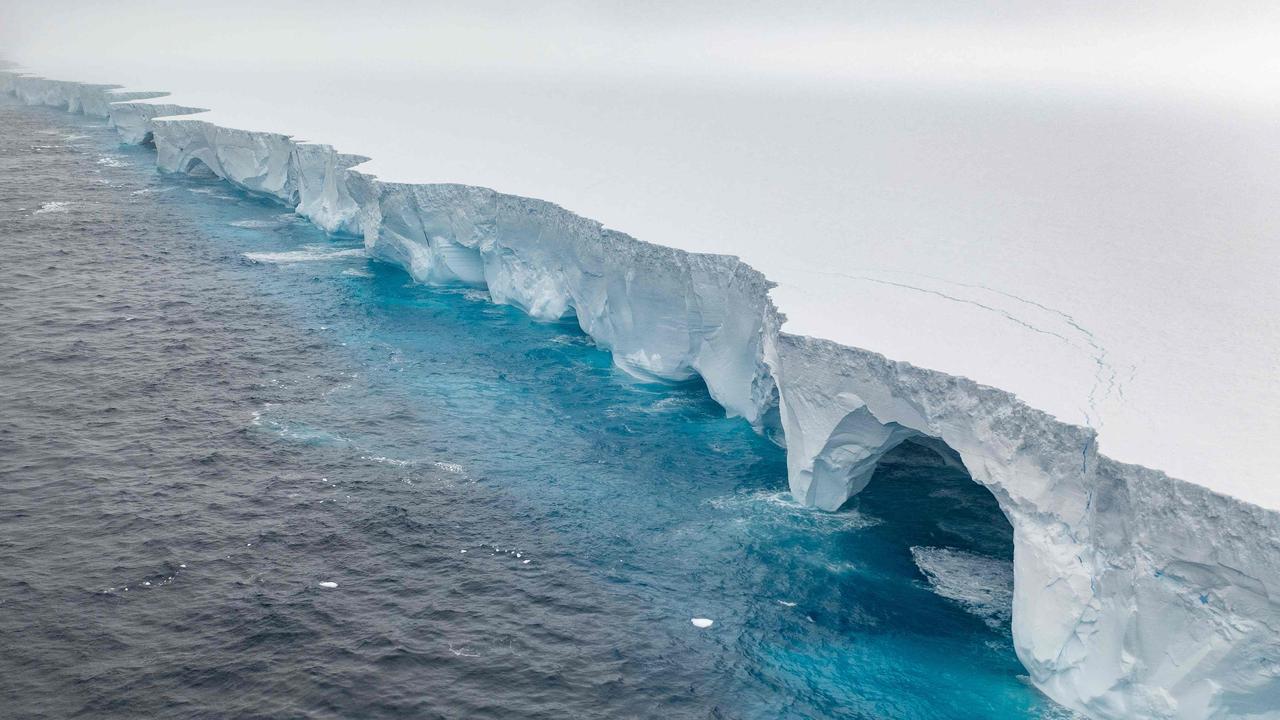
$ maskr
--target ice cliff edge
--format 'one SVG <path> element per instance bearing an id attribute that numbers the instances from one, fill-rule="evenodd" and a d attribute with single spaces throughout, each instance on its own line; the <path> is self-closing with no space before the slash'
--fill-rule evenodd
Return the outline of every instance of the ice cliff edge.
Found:
<path id="1" fill-rule="evenodd" d="M 462 282 L 486 288 L 495 302 L 514 305 L 539 318 L 573 317 L 627 372 L 668 381 L 700 376 L 725 410 L 785 439 L 791 492 L 804 503 L 832 511 L 865 486 L 881 456 L 911 438 L 961 461 L 974 480 L 992 491 L 1013 527 L 1015 540 L 1013 634 L 1017 652 L 1036 685 L 1060 703 L 1100 718 L 1280 717 L 1280 565 L 1280 514 L 1141 467 L 1116 463 L 1097 452 L 1094 431 L 1058 421 L 1001 390 L 891 360 L 870 351 L 784 332 L 765 277 L 735 257 L 690 253 L 637 240 L 547 202 L 465 185 L 386 183 L 357 169 L 363 158 L 274 133 L 239 130 L 181 116 L 200 111 L 153 101 L 163 93 L 126 93 L 110 86 L 62 82 L 0 70 L 0 88 L 24 100 L 108 119 L 126 142 L 155 144 L 159 168 L 171 172 L 209 171 L 248 191 L 276 198 L 330 232 L 362 235 L 371 256 L 402 266 L 422 283 Z"/>

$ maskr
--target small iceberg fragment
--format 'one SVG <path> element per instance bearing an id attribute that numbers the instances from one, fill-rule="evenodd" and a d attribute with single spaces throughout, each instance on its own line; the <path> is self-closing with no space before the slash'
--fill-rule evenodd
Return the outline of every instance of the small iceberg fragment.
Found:
<path id="1" fill-rule="evenodd" d="M 711 627 L 714 623 L 713 619 L 703 618 L 692 618 L 691 623 L 698 628 L 703 629 Z"/>
<path id="2" fill-rule="evenodd" d="M 323 588 L 333 589 L 338 587 L 338 583 L 331 581 L 321 581 L 317 584 Z"/>
<path id="3" fill-rule="evenodd" d="M 783 600 L 776 601 L 781 605 L 785 607 L 791 608 L 796 606 L 797 603 Z"/>
<path id="4" fill-rule="evenodd" d="M 243 253 L 244 257 L 253 262 L 267 264 L 285 264 L 332 261 L 365 256 L 364 248 L 353 248 L 337 250 L 332 250 L 324 246 L 310 245 L 301 250 L 280 252 L 253 252 Z"/>

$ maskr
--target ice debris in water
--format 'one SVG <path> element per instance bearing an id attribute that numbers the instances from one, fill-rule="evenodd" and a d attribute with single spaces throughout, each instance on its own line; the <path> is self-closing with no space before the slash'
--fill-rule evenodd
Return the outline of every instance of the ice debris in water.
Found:
<path id="1" fill-rule="evenodd" d="M 783 606 L 790 608 L 796 606 L 797 603 L 783 600 L 779 600 L 778 603 Z"/>
<path id="2" fill-rule="evenodd" d="M 330 246 L 316 245 L 307 245 L 301 250 L 278 252 L 249 252 L 243 254 L 245 258 L 256 263 L 285 264 L 337 260 L 348 258 L 365 256 L 365 250 L 361 248 L 353 248 L 334 250 Z"/>
<path id="3" fill-rule="evenodd" d="M 935 593 L 959 604 L 967 611 L 980 618 L 992 629 L 1007 627 L 1010 621 L 1013 596 L 1013 571 L 1009 561 L 948 548 L 924 547 L 911 547 L 912 558 L 930 584 Z"/>
<path id="4" fill-rule="evenodd" d="M 695 627 L 704 629 L 711 627 L 714 623 L 713 619 L 703 618 L 692 618 L 691 622 Z"/>
<path id="5" fill-rule="evenodd" d="M 330 588 L 330 589 L 339 587 L 337 583 L 332 581 L 321 581 L 317 584 L 323 588 Z"/>

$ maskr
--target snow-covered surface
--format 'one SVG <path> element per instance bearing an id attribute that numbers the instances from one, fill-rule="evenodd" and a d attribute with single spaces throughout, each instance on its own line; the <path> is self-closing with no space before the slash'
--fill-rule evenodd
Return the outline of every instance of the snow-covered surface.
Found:
<path id="1" fill-rule="evenodd" d="M 790 332 L 829 339 L 1002 388 L 1065 421 L 1098 428 L 1100 449 L 1114 459 L 1146 465 L 1271 508 L 1280 508 L 1268 447 L 1280 428 L 1280 253 L 1280 143 L 1274 139 L 1275 116 L 1234 107 L 1090 95 L 1043 98 L 980 89 L 961 93 L 864 86 L 828 89 L 676 87 L 548 79 L 443 78 L 430 74 L 265 70 L 245 83 L 243 73 L 161 67 L 115 77 L 129 87 L 178 89 L 158 103 L 215 108 L 200 119 L 226 127 L 281 132 L 373 158 L 359 169 L 395 182 L 459 182 L 548 200 L 646 241 L 695 251 L 737 254 L 780 286 L 772 293 Z M 48 76 L 110 80 L 110 68 L 49 63 L 36 67 Z"/>
<path id="2" fill-rule="evenodd" d="M 574 314 L 582 328 L 632 374 L 670 380 L 700 375 L 726 411 L 785 436 L 792 495 L 804 503 L 833 510 L 865 485 L 881 456 L 906 439 L 932 446 L 992 492 L 1015 530 L 1013 633 L 1017 653 L 1037 685 L 1065 705 L 1102 717 L 1280 717 L 1280 496 L 1265 465 L 1277 425 L 1277 197 L 1280 147 L 1267 128 L 1276 111 L 1249 95 L 1239 78 L 1197 98 L 1157 93 L 1131 78 L 1039 93 L 1000 83 L 940 87 L 845 78 L 838 83 L 648 82 L 561 75 L 364 68 L 327 57 L 257 65 L 140 61 L 125 54 L 98 64 L 44 57 L 36 68 L 45 75 L 181 91 L 168 98 L 120 102 L 105 109 L 128 142 L 153 137 L 162 171 L 211 171 L 244 189 L 277 198 L 327 230 L 362 235 L 369 256 L 401 265 L 422 282 L 467 282 L 540 318 Z M 100 87 L 5 76 L 2 86 L 27 100 L 97 115 L 110 101 Z M 163 120 L 176 106 L 216 108 L 213 112 Z M 682 250 L 733 253 L 748 261 Z"/>

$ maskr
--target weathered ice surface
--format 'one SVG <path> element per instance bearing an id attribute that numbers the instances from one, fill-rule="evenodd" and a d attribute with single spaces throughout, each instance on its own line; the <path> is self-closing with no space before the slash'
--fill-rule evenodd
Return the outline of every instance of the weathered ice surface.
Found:
<path id="1" fill-rule="evenodd" d="M 900 362 L 859 348 L 783 332 L 766 277 L 732 256 L 693 253 L 645 243 L 550 203 L 466 185 L 386 183 L 356 169 L 362 158 L 274 133 L 232 129 L 196 119 L 164 117 L 198 110 L 138 102 L 115 102 L 114 89 L 3 73 L 0 87 L 28 101 L 80 111 L 102 107 L 127 141 L 153 140 L 160 169 L 171 172 L 212 172 L 244 190 L 276 198 L 331 232 L 362 234 L 371 255 L 404 267 L 421 283 L 468 283 L 541 319 L 574 315 L 583 330 L 613 354 L 616 365 L 640 377 L 674 381 L 700 376 L 721 406 L 785 441 L 792 494 L 807 504 L 833 511 L 866 485 L 879 458 L 907 438 L 928 445 L 949 461 L 958 462 L 997 498 L 1015 531 L 1013 634 L 1017 651 L 1036 685 L 1064 705 L 1104 718 L 1280 717 L 1280 611 L 1273 599 L 1280 591 L 1280 514 L 1146 468 L 1115 462 L 1098 453 L 1095 430 L 1062 422 L 1002 390 Z"/>

